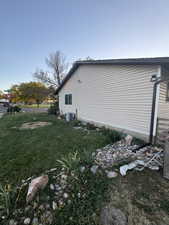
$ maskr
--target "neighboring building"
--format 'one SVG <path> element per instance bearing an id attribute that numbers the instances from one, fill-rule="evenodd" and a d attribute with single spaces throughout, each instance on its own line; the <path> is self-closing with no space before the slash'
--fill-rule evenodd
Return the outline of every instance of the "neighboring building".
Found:
<path id="1" fill-rule="evenodd" d="M 8 102 L 9 104 L 9 100 L 7 99 L 0 99 L 1 104 L 2 103 L 4 103 Z"/>
<path id="2" fill-rule="evenodd" d="M 7 106 L 9 105 L 9 100 L 7 99 L 0 99 L 0 105 Z"/>
<path id="3" fill-rule="evenodd" d="M 160 58 L 149 58 L 127 59 L 101 60 L 95 60 L 79 61 L 75 62 L 72 68 L 69 72 L 56 92 L 59 96 L 59 102 L 60 112 L 63 114 L 70 112 L 76 113 L 78 119 L 94 123 L 100 126 L 104 126 L 117 129 L 143 139 L 152 141 L 152 138 L 156 135 L 157 117 L 169 119 L 169 86 L 168 82 L 169 78 L 169 57 L 162 57 Z"/>

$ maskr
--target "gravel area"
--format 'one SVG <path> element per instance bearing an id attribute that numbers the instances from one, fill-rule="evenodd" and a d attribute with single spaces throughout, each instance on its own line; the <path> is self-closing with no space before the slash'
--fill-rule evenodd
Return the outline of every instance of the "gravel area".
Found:
<path id="1" fill-rule="evenodd" d="M 146 146 L 138 150 L 139 146 L 137 145 L 127 145 L 119 141 L 112 145 L 108 145 L 101 149 L 97 149 L 95 153 L 93 153 L 93 157 L 94 157 L 96 164 L 105 169 L 110 168 L 114 166 L 120 166 L 118 165 L 127 167 L 127 170 L 137 167 L 137 171 L 138 170 L 142 170 L 146 167 L 147 167 L 154 170 L 159 170 L 159 168 L 163 166 L 163 156 L 164 158 L 163 150 L 162 148 L 158 148 L 153 146 Z M 141 166 L 141 169 L 136 166 Z"/>

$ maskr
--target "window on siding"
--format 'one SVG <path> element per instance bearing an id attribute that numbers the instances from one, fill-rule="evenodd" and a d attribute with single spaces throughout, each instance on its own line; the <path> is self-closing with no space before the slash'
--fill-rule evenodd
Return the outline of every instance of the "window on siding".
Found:
<path id="1" fill-rule="evenodd" d="M 69 104 L 72 105 L 72 94 L 69 94 Z"/>
<path id="2" fill-rule="evenodd" d="M 166 100 L 169 101 L 169 82 L 167 85 L 167 93 Z"/>
<path id="3" fill-rule="evenodd" d="M 65 98 L 65 103 L 67 106 L 68 102 L 68 95 L 66 93 Z"/>
<path id="4" fill-rule="evenodd" d="M 66 94 L 65 97 L 65 104 L 68 105 L 72 105 L 72 94 Z"/>

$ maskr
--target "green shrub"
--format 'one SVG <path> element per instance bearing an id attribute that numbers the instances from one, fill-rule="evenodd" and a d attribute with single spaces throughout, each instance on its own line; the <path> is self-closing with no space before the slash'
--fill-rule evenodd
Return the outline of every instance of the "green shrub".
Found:
<path id="1" fill-rule="evenodd" d="M 20 107 L 16 105 L 17 106 L 9 106 L 7 110 L 8 113 L 19 112 L 21 111 L 21 108 Z"/>
<path id="2" fill-rule="evenodd" d="M 9 185 L 2 186 L 2 184 L 0 184 L 0 216 L 4 215 L 9 216 L 10 214 L 10 212 L 14 206 L 14 205 L 12 201 L 14 193 L 14 192 L 11 187 L 11 185 L 7 184 Z"/>
<path id="3" fill-rule="evenodd" d="M 87 122 L 86 127 L 88 130 L 95 130 L 97 128 L 94 124 L 88 123 Z"/>
<path id="4" fill-rule="evenodd" d="M 146 142 L 142 140 L 135 137 L 134 137 L 132 141 L 132 145 L 133 144 L 137 145 L 142 146 L 146 144 Z"/>
<path id="5" fill-rule="evenodd" d="M 123 135 L 123 134 L 115 130 L 107 129 L 104 127 L 102 127 L 101 130 L 100 130 L 103 135 L 106 136 L 111 143 L 114 143 L 122 139 Z"/>
<path id="6" fill-rule="evenodd" d="M 57 115 L 59 114 L 59 102 L 56 102 L 52 104 L 48 110 L 49 115 L 50 114 Z"/>
<path id="7" fill-rule="evenodd" d="M 72 121 L 72 126 L 76 126 L 74 127 L 79 126 L 83 126 L 81 122 L 82 121 L 80 121 L 76 119 Z"/>
<path id="8" fill-rule="evenodd" d="M 63 168 L 67 170 L 74 170 L 72 169 L 77 168 L 80 162 L 80 157 L 78 153 L 79 152 L 75 152 L 73 153 L 69 153 L 67 157 L 63 157 L 61 160 L 57 160 L 57 163 L 59 163 L 62 169 Z"/>
<path id="9" fill-rule="evenodd" d="M 102 205 L 103 201 L 107 201 L 107 192 L 110 181 L 101 171 L 97 174 L 93 175 L 90 170 L 91 162 L 87 160 L 89 160 L 89 155 L 84 148 L 84 152 L 69 154 L 68 157 L 65 157 L 58 161 L 61 170 L 63 168 L 67 170 L 68 174 L 71 174 L 68 177 L 68 183 L 70 184 L 69 195 L 69 204 L 65 204 L 64 207 L 60 207 L 57 212 L 57 221 L 53 224 L 66 225 L 94 225 L 99 224 L 100 213 L 100 209 Z M 85 166 L 85 170 L 81 173 L 79 169 L 83 165 Z"/>

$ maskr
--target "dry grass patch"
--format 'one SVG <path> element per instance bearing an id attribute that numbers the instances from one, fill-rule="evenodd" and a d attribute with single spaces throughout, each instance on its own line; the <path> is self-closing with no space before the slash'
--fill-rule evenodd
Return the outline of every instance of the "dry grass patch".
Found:
<path id="1" fill-rule="evenodd" d="M 23 123 L 20 128 L 21 130 L 26 129 L 35 129 L 41 127 L 52 125 L 52 123 L 50 122 L 43 122 L 39 121 L 37 122 L 33 122 Z"/>

